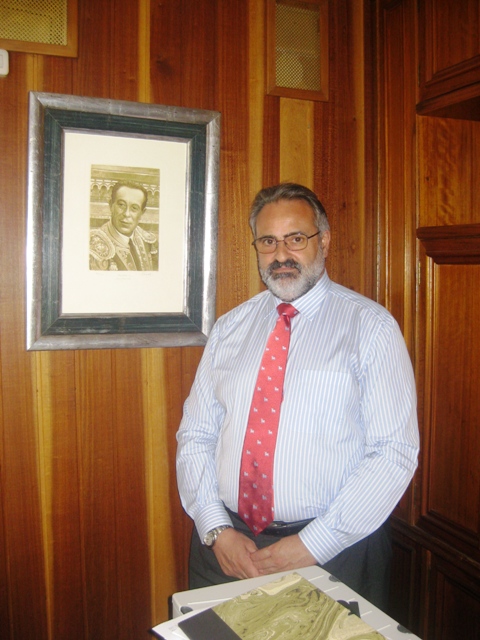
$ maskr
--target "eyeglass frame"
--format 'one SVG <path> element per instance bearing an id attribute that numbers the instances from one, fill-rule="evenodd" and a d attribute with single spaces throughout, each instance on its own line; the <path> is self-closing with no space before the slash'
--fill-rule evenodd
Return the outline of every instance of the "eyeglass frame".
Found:
<path id="1" fill-rule="evenodd" d="M 287 234 L 283 239 L 279 240 L 273 236 L 266 235 L 256 239 L 251 243 L 252 245 L 258 253 L 267 254 L 274 253 L 277 249 L 279 243 L 284 242 L 288 250 L 293 251 L 302 251 L 306 249 L 308 245 L 308 241 L 312 238 L 322 233 L 320 230 L 315 233 L 309 236 L 308 236 L 303 232 L 292 232 L 291 234 Z M 288 245 L 288 239 L 294 236 L 298 236 L 300 235 L 306 237 L 306 243 L 304 247 L 300 248 L 293 248 Z M 275 241 L 275 247 L 270 251 L 260 251 L 256 245 L 257 241 L 262 240 L 267 238 L 271 239 Z"/>

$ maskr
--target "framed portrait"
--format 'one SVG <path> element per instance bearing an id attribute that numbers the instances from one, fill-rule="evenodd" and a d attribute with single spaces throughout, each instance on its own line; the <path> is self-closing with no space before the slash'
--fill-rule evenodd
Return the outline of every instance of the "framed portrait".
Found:
<path id="1" fill-rule="evenodd" d="M 27 267 L 27 350 L 187 346 L 205 344 L 215 316 L 216 255 L 220 129 L 220 113 L 210 111 L 45 93 L 31 92 L 29 98 Z"/>

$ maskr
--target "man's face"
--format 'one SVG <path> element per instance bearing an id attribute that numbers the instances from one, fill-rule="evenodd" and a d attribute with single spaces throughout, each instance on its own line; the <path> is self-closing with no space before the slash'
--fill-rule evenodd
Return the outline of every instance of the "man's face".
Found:
<path id="1" fill-rule="evenodd" d="M 330 231 L 325 232 L 310 239 L 306 248 L 299 251 L 289 250 L 284 242 L 280 242 L 273 253 L 265 254 L 257 253 L 258 267 L 263 282 L 274 295 L 286 302 L 291 302 L 303 295 L 315 285 L 323 273 L 330 242 Z M 282 200 L 264 206 L 258 215 L 256 221 L 256 238 L 261 238 L 266 236 L 281 240 L 291 234 L 301 232 L 308 236 L 315 234 L 318 230 L 316 226 L 314 212 L 306 201 L 300 200 Z"/>
<path id="2" fill-rule="evenodd" d="M 110 206 L 111 212 L 111 220 L 114 227 L 122 234 L 127 236 L 131 236 L 135 229 L 139 221 L 144 209 L 144 201 L 145 197 L 143 192 L 138 189 L 122 186 L 116 191 L 115 200 Z"/>

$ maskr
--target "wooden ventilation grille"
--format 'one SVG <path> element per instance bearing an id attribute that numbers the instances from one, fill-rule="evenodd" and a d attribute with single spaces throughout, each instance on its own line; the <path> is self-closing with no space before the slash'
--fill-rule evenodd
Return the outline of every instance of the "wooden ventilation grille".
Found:
<path id="1" fill-rule="evenodd" d="M 319 7 L 315 5 L 293 4 L 285 4 L 277 1 L 276 8 L 276 81 L 277 86 L 317 91 L 321 88 L 319 71 L 320 63 Z"/>
<path id="2" fill-rule="evenodd" d="M 328 0 L 267 0 L 266 36 L 267 46 L 266 51 L 267 73 L 267 94 L 311 100 L 328 100 Z"/>
<path id="3" fill-rule="evenodd" d="M 10 50 L 57 55 L 76 56 L 77 52 L 77 36 L 76 32 L 77 24 L 77 0 L 0 0 L 0 47 Z"/>

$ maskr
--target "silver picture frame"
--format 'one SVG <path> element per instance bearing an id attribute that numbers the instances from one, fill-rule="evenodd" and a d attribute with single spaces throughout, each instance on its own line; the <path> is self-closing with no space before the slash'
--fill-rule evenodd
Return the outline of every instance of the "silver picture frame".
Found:
<path id="1" fill-rule="evenodd" d="M 204 345 L 215 320 L 215 305 L 220 137 L 220 112 L 48 93 L 30 92 L 29 99 L 27 225 L 27 350 L 172 347 Z M 144 207 L 153 226 L 141 232 L 149 237 L 156 264 L 133 271 L 116 265 L 114 260 L 97 262 L 92 259 L 92 237 L 104 232 L 92 228 L 94 206 L 97 216 L 95 224 L 106 226 L 113 215 L 111 190 L 119 175 L 137 178 L 139 174 L 151 197 L 151 207 L 145 195 Z"/>

